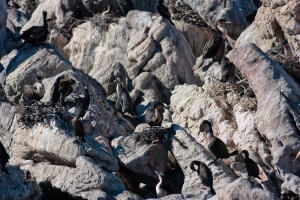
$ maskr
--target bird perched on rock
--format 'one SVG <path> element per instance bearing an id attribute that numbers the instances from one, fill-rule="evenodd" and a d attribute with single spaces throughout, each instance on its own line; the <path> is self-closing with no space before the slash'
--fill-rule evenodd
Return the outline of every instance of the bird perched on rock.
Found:
<path id="1" fill-rule="evenodd" d="M 173 22 L 171 20 L 171 15 L 169 11 L 167 6 L 164 5 L 163 0 L 159 0 L 157 6 L 157 12 L 165 19 L 169 20 L 170 23 L 174 26 L 175 26 Z"/>
<path id="2" fill-rule="evenodd" d="M 250 158 L 249 159 L 249 154 L 247 150 L 242 150 L 241 154 L 243 155 L 243 161 L 245 165 L 246 169 L 248 173 L 248 174 L 249 179 L 252 175 L 252 177 L 262 179 L 259 176 L 259 169 L 257 164 Z"/>
<path id="3" fill-rule="evenodd" d="M 163 197 L 167 195 L 167 192 L 161 188 L 162 180 L 162 178 L 160 174 L 156 171 L 155 172 L 157 175 L 159 179 L 159 181 L 157 185 L 156 186 L 156 190 L 157 198 L 159 198 Z"/>
<path id="4" fill-rule="evenodd" d="M 59 77 L 58 77 L 52 87 L 50 91 L 50 101 L 52 105 L 55 105 L 58 101 L 60 106 L 64 105 L 64 99 L 75 90 L 77 84 L 76 84 L 75 80 L 74 80 L 67 76 L 63 75 Z"/>
<path id="5" fill-rule="evenodd" d="M 83 98 L 80 98 L 79 102 L 77 104 L 77 106 L 76 106 L 79 111 L 78 116 L 79 118 L 83 118 L 85 114 L 88 110 L 90 102 L 90 96 L 88 91 L 88 87 L 86 86 L 84 86 L 84 88 L 85 94 Z"/>
<path id="6" fill-rule="evenodd" d="M 1 141 L 0 142 L 0 157 L 1 171 L 6 174 L 9 174 L 9 172 L 6 167 L 6 165 L 8 162 L 8 161 L 10 158 L 3 145 Z"/>
<path id="7" fill-rule="evenodd" d="M 121 111 L 124 115 L 125 112 L 131 113 L 129 114 L 133 115 L 132 105 L 132 101 L 131 97 L 128 92 L 122 85 L 121 81 L 117 78 L 117 89 L 116 87 L 117 97 L 118 95 L 115 105 L 116 109 Z"/>
<path id="8" fill-rule="evenodd" d="M 13 41 L 17 41 L 21 39 L 25 40 L 24 41 L 18 48 L 19 49 L 25 45 L 27 43 L 38 45 L 46 40 L 49 32 L 48 30 L 47 17 L 47 12 L 45 11 L 43 11 L 43 25 L 41 26 L 33 26 L 28 29 L 25 31 L 18 37 L 14 39 L 13 40 Z"/>
<path id="9" fill-rule="evenodd" d="M 134 6 L 131 0 L 118 0 L 118 3 L 122 11 L 123 15 L 124 15 L 126 16 L 129 11 L 134 10 L 135 10 Z"/>
<path id="10" fill-rule="evenodd" d="M 79 139 L 79 141 L 86 142 L 86 141 L 84 137 L 84 128 L 82 123 L 79 119 L 79 116 L 75 116 L 72 120 L 72 125 L 74 132 L 75 135 L 78 136 L 78 140 L 76 140 L 76 143 Z"/>
<path id="11" fill-rule="evenodd" d="M 213 187 L 213 178 L 211 170 L 209 169 L 205 163 L 198 161 L 192 161 L 190 164 L 190 168 L 192 171 L 196 171 L 199 177 L 202 184 L 210 188 L 211 191 L 214 196 L 216 193 Z M 195 169 L 195 164 L 197 167 L 197 169 Z"/>
<path id="12" fill-rule="evenodd" d="M 43 83 L 42 82 L 43 78 L 41 76 L 37 76 L 36 81 L 37 82 L 33 85 L 25 85 L 24 88 L 22 95 L 22 99 L 31 101 L 32 100 L 36 101 L 40 101 L 43 97 L 45 93 L 45 87 Z"/>
<path id="13" fill-rule="evenodd" d="M 227 38 L 227 30 L 226 25 L 231 22 L 224 19 L 219 19 L 216 24 L 217 30 L 217 31 L 206 43 L 203 49 L 202 54 L 202 60 L 199 65 L 201 67 L 205 59 L 215 57 L 221 48 L 224 42 L 225 38 Z"/>
<path id="14" fill-rule="evenodd" d="M 295 162 L 298 158 L 300 161 L 300 151 L 299 151 L 296 156 L 294 160 L 292 161 Z"/>
<path id="15" fill-rule="evenodd" d="M 151 102 L 151 103 L 150 107 L 146 110 L 145 117 L 145 121 L 151 126 L 161 126 L 163 119 L 164 108 L 167 108 L 160 102 Z"/>
<path id="16" fill-rule="evenodd" d="M 205 132 L 206 134 L 206 138 L 208 142 L 208 147 L 211 152 L 216 156 L 216 159 L 212 162 L 208 164 L 210 165 L 220 159 L 219 164 L 223 158 L 224 159 L 225 159 L 238 154 L 238 151 L 236 150 L 230 153 L 229 153 L 227 148 L 224 142 L 218 138 L 214 136 L 212 129 L 212 126 L 210 122 L 206 120 L 204 120 L 200 125 L 200 131 L 198 134 L 201 132 Z"/>

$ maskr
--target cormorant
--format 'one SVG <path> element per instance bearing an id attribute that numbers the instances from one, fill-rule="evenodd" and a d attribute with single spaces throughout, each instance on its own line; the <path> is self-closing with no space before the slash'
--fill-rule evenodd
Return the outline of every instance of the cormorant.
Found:
<path id="1" fill-rule="evenodd" d="M 211 170 L 209 169 L 205 163 L 198 161 L 192 161 L 190 164 L 190 168 L 192 171 L 196 171 L 199 177 L 202 184 L 210 188 L 211 191 L 214 196 L 216 193 L 213 187 L 213 178 Z M 194 165 L 195 165 L 198 167 L 196 170 Z"/>
<path id="2" fill-rule="evenodd" d="M 206 137 L 208 141 L 208 147 L 212 154 L 213 153 L 216 157 L 216 158 L 213 162 L 209 163 L 209 165 L 220 159 L 219 164 L 223 158 L 224 159 L 225 159 L 238 154 L 238 150 L 232 151 L 234 152 L 229 153 L 227 148 L 224 142 L 218 138 L 214 136 L 212 129 L 212 126 L 210 122 L 206 120 L 204 120 L 200 125 L 200 131 L 198 134 L 201 132 L 205 132 L 206 133 Z"/>
<path id="3" fill-rule="evenodd" d="M 299 151 L 296 156 L 294 160 L 293 161 L 293 162 L 297 160 L 298 159 L 300 159 L 300 151 Z"/>
<path id="4" fill-rule="evenodd" d="M 87 142 L 86 141 L 84 137 L 84 128 L 82 123 L 79 119 L 79 116 L 75 116 L 72 120 L 72 125 L 75 135 L 78 136 L 78 140 L 83 142 Z"/>
<path id="5" fill-rule="evenodd" d="M 131 0 L 118 0 L 118 3 L 124 15 L 126 16 L 128 12 L 135 9 L 133 4 Z"/>
<path id="6" fill-rule="evenodd" d="M 249 159 L 249 154 L 247 150 L 242 150 L 241 154 L 243 155 L 243 159 L 246 169 L 248 173 L 249 179 L 252 175 L 252 177 L 262 179 L 259 176 L 259 169 L 257 164 L 250 158 Z"/>
<path id="7" fill-rule="evenodd" d="M 225 39 L 224 44 L 225 44 L 225 48 L 223 57 L 221 63 L 221 71 L 222 73 L 221 82 L 225 83 L 228 79 L 230 77 L 233 75 L 234 75 L 235 67 L 229 60 L 226 56 L 232 49 L 232 48 L 227 39 Z"/>
<path id="8" fill-rule="evenodd" d="M 76 107 L 79 108 L 79 112 L 78 116 L 79 118 L 83 118 L 85 114 L 88 110 L 90 102 L 90 96 L 88 91 L 88 87 L 86 85 L 84 88 L 85 92 L 85 94 L 83 98 L 80 98 L 80 100 Z"/>
<path id="9" fill-rule="evenodd" d="M 1 171 L 6 174 L 9 174 L 9 172 L 6 167 L 6 163 L 8 163 L 8 161 L 10 158 L 3 145 L 1 141 L 0 142 L 0 157 Z"/>
<path id="10" fill-rule="evenodd" d="M 162 178 L 160 174 L 156 171 L 155 172 L 157 175 L 159 179 L 159 181 L 157 185 L 156 186 L 156 190 L 157 198 L 159 198 L 163 197 L 167 195 L 167 192 L 161 188 L 162 180 Z"/>
<path id="11" fill-rule="evenodd" d="M 163 0 L 159 0 L 157 6 L 157 12 L 165 19 L 169 20 L 170 23 L 174 26 L 175 26 L 173 22 L 171 20 L 171 15 L 169 11 L 167 6 L 164 5 Z"/>
<path id="12" fill-rule="evenodd" d="M 76 83 L 74 80 L 67 76 L 63 75 L 59 77 L 58 77 L 52 87 L 50 91 L 50 101 L 52 105 L 55 105 L 58 101 L 60 105 L 61 107 L 64 103 L 64 99 L 70 94 L 74 91 Z"/>
<path id="13" fill-rule="evenodd" d="M 25 40 L 24 41 L 18 48 L 19 49 L 25 45 L 25 43 L 35 44 L 37 45 L 41 43 L 47 39 L 47 36 L 49 32 L 48 30 L 48 26 L 46 18 L 47 18 L 47 12 L 45 11 L 43 11 L 43 25 L 41 26 L 33 26 L 28 29 L 25 31 L 18 37 L 14 39 L 13 40 L 13 41 L 17 41 L 21 39 Z"/>
<path id="14" fill-rule="evenodd" d="M 165 106 L 160 102 L 151 102 L 152 105 L 146 110 L 145 117 L 145 121 L 151 126 L 161 126 L 163 119 L 163 114 Z"/>
<path id="15" fill-rule="evenodd" d="M 35 85 L 29 86 L 30 85 L 25 85 L 24 90 L 22 96 L 23 99 L 29 100 L 40 101 L 43 97 L 45 93 L 45 88 L 43 82 L 42 84 L 42 79 L 44 79 L 40 76 L 37 76 L 36 82 Z"/>
<path id="16" fill-rule="evenodd" d="M 133 112 L 132 107 L 132 102 L 131 97 L 128 92 L 122 85 L 121 81 L 117 78 L 117 89 L 116 87 L 117 97 L 118 95 L 115 105 L 116 109 L 119 110 L 124 114 L 125 112 L 129 112 L 132 116 Z"/>
<path id="17" fill-rule="evenodd" d="M 202 54 L 202 61 L 201 61 L 199 66 L 203 66 L 202 65 L 205 59 L 210 58 L 212 58 L 216 56 L 222 46 L 223 42 L 224 44 L 224 39 L 227 38 L 227 30 L 226 25 L 228 22 L 224 19 L 219 19 L 216 24 L 216 26 L 218 30 L 206 43 L 203 49 Z"/>

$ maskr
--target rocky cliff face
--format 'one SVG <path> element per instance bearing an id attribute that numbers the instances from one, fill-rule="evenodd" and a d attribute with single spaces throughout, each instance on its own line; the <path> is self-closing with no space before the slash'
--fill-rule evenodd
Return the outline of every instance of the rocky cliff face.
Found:
<path id="1" fill-rule="evenodd" d="M 300 149 L 299 70 L 299 3 L 295 1 L 214 1 L 202 0 L 164 1 L 172 12 L 173 25 L 157 13 L 156 1 L 142 0 L 132 0 L 135 8 L 123 17 L 117 2 L 112 3 L 112 12 L 103 12 L 111 1 L 82 1 L 48 0 L 37 2 L 12 0 L 8 2 L 8 7 L 0 1 L 0 48 L 1 52 L 0 77 L 0 139 L 10 156 L 7 167 L 10 174 L 0 174 L 0 199 L 157 199 L 236 199 L 243 200 L 254 199 L 269 200 L 280 199 L 281 195 L 289 191 L 300 195 L 300 162 L 295 158 Z M 229 41 L 234 47 L 226 56 L 229 63 L 224 66 L 224 45 L 217 50 L 215 58 L 208 58 L 200 65 L 203 47 L 216 31 L 216 21 L 221 18 L 229 19 L 228 29 Z M 49 38 L 43 43 L 36 42 L 19 47 L 24 41 L 12 41 L 33 26 L 41 26 L 43 10 L 48 12 Z M 213 134 L 223 141 L 229 152 L 238 151 L 237 155 L 212 163 L 217 158 L 210 150 L 209 135 L 199 128 L 203 120 L 211 121 Z M 145 123 L 145 113 L 155 101 L 163 102 L 164 107 L 162 127 L 151 127 Z M 200 179 L 197 173 L 191 169 L 190 164 L 194 160 L 204 162 L 212 172 L 215 195 Z M 44 97 L 39 102 L 27 102 L 25 97 L 38 76 L 42 76 L 45 89 Z M 122 113 L 115 103 L 121 99 L 119 81 L 131 98 L 132 113 Z M 258 178 L 249 177 L 241 154 L 242 150 L 247 150 L 251 159 L 259 166 Z M 53 105 L 53 91 L 69 87 L 73 88 L 61 104 Z M 87 89 L 90 99 L 86 113 L 78 119 L 79 126 L 72 125 L 72 120 L 78 115 Z M 85 142 L 78 140 L 78 132 L 84 134 Z M 56 83 L 62 77 L 70 81 Z M 166 194 L 158 197 L 157 190 Z M 269 48 L 282 44 L 273 49 Z"/>

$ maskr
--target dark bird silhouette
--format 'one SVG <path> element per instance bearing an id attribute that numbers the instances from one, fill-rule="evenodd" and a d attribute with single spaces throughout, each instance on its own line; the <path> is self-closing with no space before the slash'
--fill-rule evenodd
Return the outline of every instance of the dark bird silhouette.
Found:
<path id="1" fill-rule="evenodd" d="M 43 78 L 41 76 L 37 76 L 36 83 L 33 85 L 25 85 L 22 94 L 22 99 L 29 101 L 35 100 L 33 101 L 40 101 L 43 97 L 45 93 L 45 88 L 43 83 L 42 82 Z"/>
<path id="2" fill-rule="evenodd" d="M 235 70 L 235 66 L 229 60 L 226 56 L 232 49 L 232 48 L 227 39 L 225 39 L 224 44 L 225 44 L 225 48 L 223 57 L 221 63 L 221 74 L 222 72 L 221 82 L 225 83 L 226 81 L 227 83 L 228 78 L 234 75 Z"/>
<path id="3" fill-rule="evenodd" d="M 124 15 L 126 16 L 128 12 L 135 9 L 133 4 L 131 0 L 118 0 L 118 3 L 122 11 L 123 15 Z"/>
<path id="4" fill-rule="evenodd" d="M 294 160 L 292 161 L 294 162 L 298 159 L 300 159 L 300 151 L 299 151 L 296 156 Z"/>
<path id="5" fill-rule="evenodd" d="M 6 165 L 8 162 L 8 161 L 10 158 L 3 145 L 1 141 L 0 142 L 0 159 L 1 169 L 3 173 L 8 174 L 9 174 L 9 172 L 6 167 Z"/>
<path id="6" fill-rule="evenodd" d="M 18 48 L 19 49 L 25 45 L 27 43 L 34 44 L 38 45 L 46 40 L 49 32 L 48 30 L 48 26 L 46 18 L 47 18 L 47 12 L 45 11 L 43 11 L 43 25 L 41 26 L 33 26 L 28 29 L 25 31 L 18 37 L 14 39 L 13 40 L 13 41 L 17 41 L 21 39 L 25 40 L 24 41 Z"/>
<path id="7" fill-rule="evenodd" d="M 210 165 L 220 159 L 219 164 L 223 158 L 224 159 L 225 159 L 238 154 L 238 151 L 236 150 L 230 153 L 229 153 L 227 148 L 224 142 L 218 138 L 214 136 L 212 129 L 212 126 L 210 122 L 206 120 L 204 120 L 200 125 L 200 131 L 198 134 L 201 132 L 205 132 L 206 134 L 206 138 L 208 142 L 208 147 L 212 154 L 213 153 L 216 157 L 216 159 L 212 162 L 208 164 Z"/>
<path id="8" fill-rule="evenodd" d="M 224 42 L 225 38 L 227 38 L 227 31 L 226 24 L 229 22 L 225 21 L 227 20 L 221 19 L 217 21 L 216 26 L 218 30 L 217 31 L 206 43 L 203 49 L 202 54 L 202 61 L 201 61 L 199 66 L 203 66 L 202 65 L 205 59 L 215 57 L 221 48 Z"/>
<path id="9" fill-rule="evenodd" d="M 50 101 L 52 105 L 55 105 L 58 101 L 60 106 L 64 105 L 64 99 L 75 90 L 76 82 L 68 76 L 63 75 L 59 77 L 58 77 L 52 87 L 50 91 Z"/>
<path id="10" fill-rule="evenodd" d="M 133 115 L 132 102 L 131 96 L 130 96 L 128 92 L 122 85 L 121 81 L 118 78 L 117 80 L 117 89 L 116 87 L 117 97 L 118 95 L 115 105 L 116 109 L 120 111 L 124 114 L 126 112 L 131 113 L 129 114 Z"/>
<path id="11" fill-rule="evenodd" d="M 84 133 L 84 128 L 82 123 L 79 119 L 79 116 L 77 116 L 73 118 L 72 121 L 72 125 L 74 132 L 75 135 L 78 136 L 78 140 L 83 142 L 87 142 L 86 141 L 84 137 L 85 131 Z M 77 143 L 77 140 L 76 141 Z"/>
<path id="12" fill-rule="evenodd" d="M 281 198 L 279 199 L 284 200 L 299 200 L 299 195 L 298 195 L 292 191 L 290 190 L 285 190 L 283 193 L 282 191 Z"/>
<path id="13" fill-rule="evenodd" d="M 190 168 L 192 171 L 196 171 L 199 177 L 202 184 L 210 188 L 211 191 L 214 196 L 216 193 L 213 187 L 213 178 L 211 170 L 209 169 L 205 163 L 198 161 L 192 161 L 190 164 Z M 197 167 L 197 169 L 195 169 L 195 164 Z"/>
<path id="14" fill-rule="evenodd" d="M 84 88 L 85 92 L 85 94 L 83 98 L 80 98 L 79 102 L 78 102 L 77 106 L 76 106 L 79 111 L 78 116 L 79 118 L 83 118 L 85 114 L 88 110 L 90 102 L 90 96 L 88 91 L 88 87 L 86 85 Z"/>
<path id="15" fill-rule="evenodd" d="M 259 176 L 259 169 L 257 164 L 250 158 L 249 159 L 249 154 L 247 150 L 242 150 L 242 152 L 241 152 L 243 156 L 243 161 L 245 165 L 246 169 L 248 173 L 248 174 L 249 179 L 252 175 L 252 177 L 262 179 Z"/>
<path id="16" fill-rule="evenodd" d="M 256 9 L 255 11 L 254 11 L 250 14 L 246 16 L 246 20 L 249 26 L 253 21 L 254 21 L 257 13 Z"/>
<path id="17" fill-rule="evenodd" d="M 163 114 L 165 106 L 160 102 L 151 102 L 151 103 L 150 107 L 146 110 L 145 117 L 145 121 L 151 126 L 161 126 L 163 119 Z"/>
<path id="18" fill-rule="evenodd" d="M 167 192 L 161 188 L 162 181 L 163 181 L 161 176 L 156 170 L 155 172 L 157 175 L 159 179 L 159 181 L 157 185 L 156 186 L 156 190 L 157 198 L 161 198 L 167 195 Z"/>
<path id="19" fill-rule="evenodd" d="M 165 19 L 169 20 L 170 23 L 174 26 L 175 26 L 173 22 L 171 20 L 171 15 L 169 11 L 167 6 L 164 5 L 163 0 L 159 0 L 157 6 L 157 12 Z"/>

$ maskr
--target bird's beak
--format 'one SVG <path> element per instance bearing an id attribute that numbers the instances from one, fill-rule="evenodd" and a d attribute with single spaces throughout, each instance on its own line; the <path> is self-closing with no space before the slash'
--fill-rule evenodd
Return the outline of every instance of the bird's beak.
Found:
<path id="1" fill-rule="evenodd" d="M 293 162 L 297 160 L 297 156 L 293 161 Z"/>

